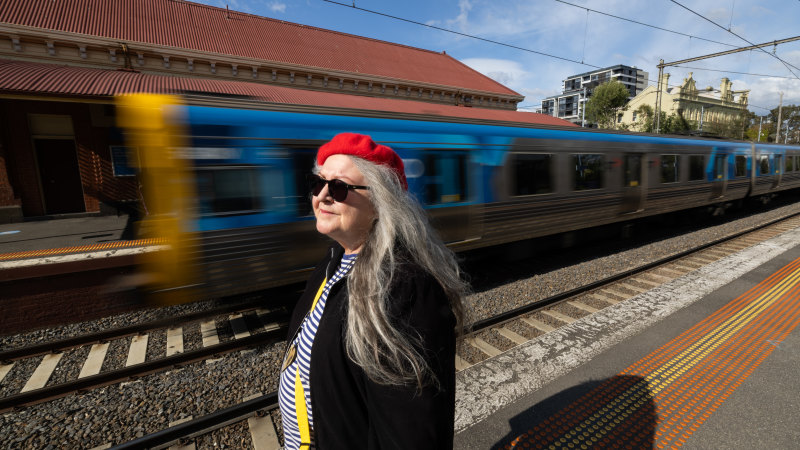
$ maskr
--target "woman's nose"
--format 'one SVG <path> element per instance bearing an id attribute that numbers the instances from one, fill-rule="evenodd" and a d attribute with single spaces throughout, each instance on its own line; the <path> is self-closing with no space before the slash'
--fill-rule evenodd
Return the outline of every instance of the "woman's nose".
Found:
<path id="1" fill-rule="evenodd" d="M 322 189 L 318 195 L 317 195 L 321 201 L 328 201 L 331 199 L 329 190 L 329 186 L 327 183 L 323 185 Z"/>

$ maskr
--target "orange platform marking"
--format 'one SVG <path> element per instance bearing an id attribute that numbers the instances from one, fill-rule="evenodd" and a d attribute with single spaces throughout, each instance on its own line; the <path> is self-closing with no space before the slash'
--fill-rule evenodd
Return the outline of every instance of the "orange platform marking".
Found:
<path id="1" fill-rule="evenodd" d="M 125 241 L 113 242 L 98 244 L 50 249 L 36 250 L 0 254 L 0 261 L 4 261 L 20 259 L 27 259 L 83 253 L 114 249 L 140 247 L 155 245 L 163 245 L 167 243 L 166 238 L 150 238 L 144 239 Z"/>
<path id="2" fill-rule="evenodd" d="M 800 322 L 800 258 L 798 258 L 687 331 L 632 365 L 507 444 L 505 448 L 589 448 L 595 446 L 606 448 L 676 448 L 682 446 L 692 435 L 754 371 L 775 348 L 774 342 L 782 341 Z"/>

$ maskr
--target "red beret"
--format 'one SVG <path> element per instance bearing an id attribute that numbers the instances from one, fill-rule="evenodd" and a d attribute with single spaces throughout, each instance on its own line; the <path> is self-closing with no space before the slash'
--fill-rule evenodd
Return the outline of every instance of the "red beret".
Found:
<path id="1" fill-rule="evenodd" d="M 395 171 L 404 189 L 408 189 L 407 181 L 404 171 L 404 165 L 402 159 L 389 147 L 377 144 L 372 140 L 370 136 L 352 133 L 340 133 L 329 142 L 320 147 L 317 154 L 317 162 L 319 166 L 323 165 L 327 158 L 332 155 L 339 154 L 352 155 L 372 162 L 376 164 L 387 166 Z"/>

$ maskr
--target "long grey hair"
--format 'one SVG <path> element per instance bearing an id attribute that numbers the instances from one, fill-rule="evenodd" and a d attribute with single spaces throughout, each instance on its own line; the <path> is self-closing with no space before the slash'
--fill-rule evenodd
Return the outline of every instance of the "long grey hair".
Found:
<path id="1" fill-rule="evenodd" d="M 465 325 L 465 311 L 462 300 L 468 291 L 468 285 L 463 279 L 454 253 L 444 244 L 430 224 L 426 214 L 416 199 L 405 190 L 392 169 L 357 157 L 349 157 L 363 175 L 369 188 L 369 196 L 377 216 L 347 280 L 349 302 L 345 340 L 348 356 L 361 367 L 372 380 L 381 384 L 403 384 L 414 383 L 420 388 L 427 384 L 437 382 L 420 351 L 423 345 L 418 337 L 400 331 L 389 317 L 389 289 L 394 279 L 400 256 L 396 252 L 399 246 L 417 264 L 433 276 L 444 290 L 456 320 L 456 332 L 463 330 Z"/>

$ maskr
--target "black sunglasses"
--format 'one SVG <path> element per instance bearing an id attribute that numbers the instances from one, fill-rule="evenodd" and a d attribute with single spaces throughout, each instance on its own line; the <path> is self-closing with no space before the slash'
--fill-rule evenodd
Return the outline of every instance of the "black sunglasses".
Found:
<path id="1" fill-rule="evenodd" d="M 319 195 L 326 183 L 328 186 L 329 195 L 337 202 L 343 202 L 346 198 L 350 190 L 362 189 L 369 190 L 368 186 L 351 185 L 337 179 L 326 180 L 314 174 L 307 175 L 307 179 L 311 193 L 315 196 Z"/>

